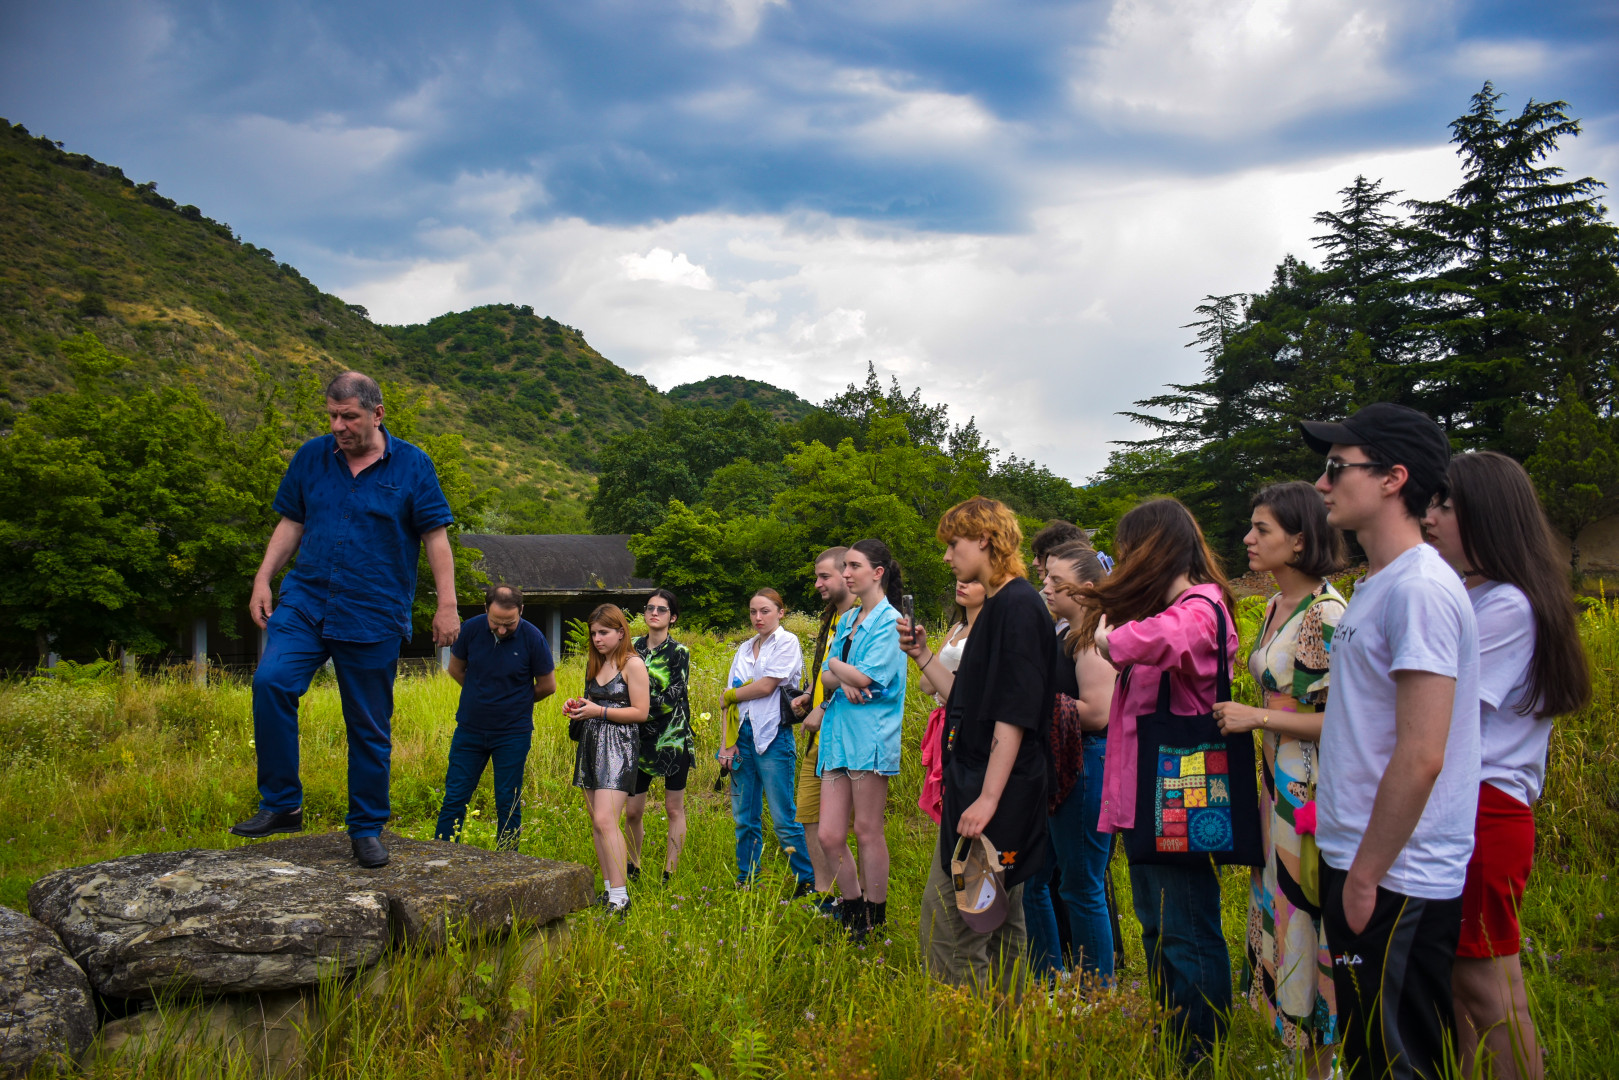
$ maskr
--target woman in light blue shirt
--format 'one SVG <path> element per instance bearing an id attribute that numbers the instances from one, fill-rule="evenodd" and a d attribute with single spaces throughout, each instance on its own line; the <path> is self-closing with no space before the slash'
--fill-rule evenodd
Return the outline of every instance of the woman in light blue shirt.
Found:
<path id="1" fill-rule="evenodd" d="M 833 865 L 842 897 L 842 919 L 856 939 L 885 922 L 889 856 L 883 828 L 889 781 L 899 771 L 907 674 L 906 659 L 898 644 L 896 607 L 902 588 L 901 571 L 884 541 L 868 538 L 855 543 L 845 554 L 844 579 L 860 603 L 841 617 L 821 674 L 826 693 L 819 749 L 819 771 L 822 778 L 822 807 L 819 835 L 828 863 Z M 847 842 L 851 818 L 860 849 L 858 872 Z"/>

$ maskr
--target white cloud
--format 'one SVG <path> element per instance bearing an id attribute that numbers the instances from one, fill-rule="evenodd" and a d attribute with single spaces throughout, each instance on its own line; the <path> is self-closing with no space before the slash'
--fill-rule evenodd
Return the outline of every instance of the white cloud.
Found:
<path id="1" fill-rule="evenodd" d="M 1115 0 L 1100 40 L 1081 54 L 1082 69 L 1073 83 L 1081 107 L 1103 118 L 1184 133 L 1215 135 L 1264 129 L 1322 109 L 1364 105 L 1393 98 L 1405 87 L 1408 77 L 1390 61 L 1399 40 L 1416 35 L 1427 21 L 1443 16 L 1450 4 L 1412 5 L 1396 0 Z"/>
<path id="2" fill-rule="evenodd" d="M 713 281 L 703 267 L 691 263 L 685 253 L 676 254 L 664 248 L 658 247 L 643 255 L 629 254 L 620 257 L 619 262 L 627 279 L 633 281 L 652 281 L 701 290 L 713 289 Z"/>
<path id="3" fill-rule="evenodd" d="M 787 0 L 684 0 L 687 9 L 718 17 L 722 30 L 714 37 L 714 43 L 723 46 L 743 45 L 754 38 L 769 8 L 776 7 L 784 9 L 789 7 Z"/>

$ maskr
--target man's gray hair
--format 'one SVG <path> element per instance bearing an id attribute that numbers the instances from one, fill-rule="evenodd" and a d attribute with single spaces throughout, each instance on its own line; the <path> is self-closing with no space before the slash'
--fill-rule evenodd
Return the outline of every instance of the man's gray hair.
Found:
<path id="1" fill-rule="evenodd" d="M 326 400 L 341 401 L 355 398 L 360 407 L 368 411 L 372 411 L 383 404 L 382 394 L 379 385 L 370 377 L 357 371 L 345 371 L 333 378 L 326 386 L 325 393 Z"/>
<path id="2" fill-rule="evenodd" d="M 523 595 L 520 589 L 514 586 L 506 584 L 499 584 L 488 588 L 486 595 L 486 606 L 514 607 L 520 610 L 523 606 Z"/>

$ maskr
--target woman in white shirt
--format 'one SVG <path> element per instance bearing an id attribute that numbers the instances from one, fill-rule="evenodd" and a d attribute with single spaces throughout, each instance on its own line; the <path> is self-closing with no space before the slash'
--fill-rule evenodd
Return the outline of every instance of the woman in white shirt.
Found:
<path id="1" fill-rule="evenodd" d="M 724 701 L 726 708 L 720 761 L 730 769 L 739 885 L 749 884 L 757 873 L 763 849 L 762 817 L 765 801 L 769 803 L 773 827 L 799 883 L 795 897 L 814 890 L 814 871 L 807 853 L 803 826 L 795 820 L 796 745 L 791 730 L 783 724 L 783 687 L 796 696 L 802 676 L 802 647 L 796 636 L 780 625 L 786 609 L 779 592 L 765 587 L 750 599 L 749 613 L 756 635 L 738 646 L 730 671 Z"/>
<path id="2" fill-rule="evenodd" d="M 1431 544 L 1464 578 L 1477 620 L 1480 656 L 1481 784 L 1474 846 L 1463 891 L 1463 922 L 1453 970 L 1453 986 L 1462 1055 L 1462 1075 L 1474 1075 L 1474 1062 L 1480 1051 L 1491 1056 L 1494 1076 L 1540 1078 L 1544 1070 L 1522 976 L 1518 915 L 1532 863 L 1534 843 L 1533 805 L 1543 789 L 1552 718 L 1582 709 L 1591 699 L 1591 683 L 1568 580 L 1531 480 L 1518 462 L 1496 452 L 1477 452 L 1455 456 L 1448 470 L 1450 498 L 1433 506 L 1423 522 Z"/>

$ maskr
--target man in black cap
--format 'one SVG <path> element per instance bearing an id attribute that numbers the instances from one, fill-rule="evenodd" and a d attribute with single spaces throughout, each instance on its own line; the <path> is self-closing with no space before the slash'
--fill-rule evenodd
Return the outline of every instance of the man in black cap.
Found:
<path id="1" fill-rule="evenodd" d="M 1478 644 L 1474 612 L 1458 576 L 1424 540 L 1420 521 L 1433 498 L 1443 496 L 1450 449 L 1444 433 L 1427 416 L 1404 406 L 1382 403 L 1366 407 L 1342 423 L 1301 423 L 1305 440 L 1328 459 L 1316 487 L 1324 494 L 1330 524 L 1354 532 L 1370 564 L 1332 638 L 1331 689 L 1323 725 L 1317 800 L 1323 918 L 1329 943 L 1347 1076 L 1416 1076 L 1437 1080 L 1455 1035 L 1451 979 L 1462 914 L 1461 894 L 1472 849 L 1480 767 Z"/>

